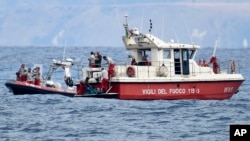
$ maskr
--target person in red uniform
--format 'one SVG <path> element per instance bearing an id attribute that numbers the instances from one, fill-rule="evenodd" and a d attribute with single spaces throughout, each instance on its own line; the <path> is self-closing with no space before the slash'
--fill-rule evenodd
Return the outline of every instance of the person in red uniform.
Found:
<path id="1" fill-rule="evenodd" d="M 108 72 L 109 80 L 110 78 L 115 76 L 115 71 L 114 70 L 115 64 L 113 60 L 109 57 L 105 56 L 103 56 L 103 58 L 107 63 L 109 65 L 108 68 Z"/>
<path id="2" fill-rule="evenodd" d="M 108 71 L 103 68 L 102 67 L 101 76 L 101 88 L 102 92 L 106 92 L 108 88 L 108 79 L 109 79 L 108 75 Z"/>
<path id="3" fill-rule="evenodd" d="M 33 84 L 34 82 L 33 77 L 33 73 L 31 72 L 31 68 L 28 68 L 28 69 L 27 73 L 26 71 L 27 83 Z"/>
<path id="4" fill-rule="evenodd" d="M 213 65 L 213 71 L 216 75 L 217 74 L 220 72 L 220 69 L 216 56 L 212 56 L 210 59 L 210 63 L 214 64 Z"/>
<path id="5" fill-rule="evenodd" d="M 41 82 L 40 78 L 40 74 L 41 76 L 40 71 L 40 67 L 36 67 L 33 71 L 33 72 L 35 79 L 35 83 L 33 84 L 38 85 L 40 85 L 40 80 Z"/>
<path id="6" fill-rule="evenodd" d="M 20 68 L 16 74 L 17 78 L 16 77 L 17 81 L 26 81 L 27 79 L 26 74 L 27 70 L 25 66 L 25 64 L 22 64 Z"/>
<path id="7" fill-rule="evenodd" d="M 88 57 L 89 63 L 89 67 L 94 68 L 95 66 L 95 60 L 96 60 L 94 52 L 91 52 L 90 55 L 89 59 Z"/>

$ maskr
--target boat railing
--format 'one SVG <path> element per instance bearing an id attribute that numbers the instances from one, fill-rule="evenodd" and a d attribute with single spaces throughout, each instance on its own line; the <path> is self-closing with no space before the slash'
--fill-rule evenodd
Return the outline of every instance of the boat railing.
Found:
<path id="1" fill-rule="evenodd" d="M 232 60 L 228 60 L 230 61 L 220 61 L 219 64 L 220 68 L 220 72 L 223 73 L 235 74 L 240 73 L 241 65 L 240 67 L 240 62 L 238 61 Z"/>
<path id="2" fill-rule="evenodd" d="M 130 77 L 181 77 L 183 76 L 182 67 L 179 63 L 179 65 L 176 65 L 176 63 L 167 61 L 153 61 L 149 63 L 152 65 L 131 65 L 128 63 L 117 64 L 116 71 L 118 76 L 123 77 L 129 76 L 127 73 L 129 73 L 127 71 L 128 67 L 132 67 L 134 69 L 134 73 L 136 74 L 130 76 Z M 189 74 L 187 75 L 209 74 L 207 73 L 211 74 L 213 73 L 213 69 L 212 71 L 211 67 L 201 67 L 196 64 L 198 63 L 190 62 L 189 65 Z"/>
<path id="3" fill-rule="evenodd" d="M 126 62 L 116 63 L 115 66 L 115 72 L 117 77 L 171 77 L 169 78 L 174 77 L 193 76 L 205 74 L 214 74 L 213 69 L 213 64 L 208 64 L 205 66 L 198 65 L 194 60 L 190 61 L 189 62 L 189 73 L 185 75 L 183 73 L 183 67 L 180 63 L 179 65 L 174 62 L 168 61 L 153 61 L 146 65 L 143 65 L 143 62 L 138 65 L 130 65 L 130 62 Z M 218 74 L 222 74 L 239 73 L 240 71 L 240 66 L 238 62 L 235 62 L 235 68 L 233 73 L 232 70 L 231 61 L 223 61 L 219 62 L 219 69 Z M 80 64 L 82 65 L 77 65 L 77 76 L 79 80 L 83 77 L 82 70 L 84 68 L 89 68 L 87 64 Z M 134 69 L 134 73 L 130 76 L 129 76 L 127 71 L 128 67 L 132 67 Z M 102 64 L 101 67 L 102 67 L 107 70 L 108 70 L 108 65 L 106 64 Z"/>
<path id="4" fill-rule="evenodd" d="M 176 65 L 176 63 L 167 61 L 160 61 L 156 62 L 152 62 L 150 63 L 155 65 L 147 65 L 143 66 L 133 65 L 136 71 L 135 72 L 135 77 L 141 77 L 139 76 L 148 77 L 154 76 L 152 75 L 163 77 L 161 76 L 174 77 L 178 77 L 178 76 L 182 77 L 183 75 L 183 70 L 182 65 Z M 189 64 L 189 74 L 187 75 L 193 75 L 193 76 L 197 75 L 206 74 L 214 74 L 213 69 L 213 64 L 207 64 L 206 66 L 202 66 L 198 65 L 195 61 L 190 61 Z M 218 74 L 229 74 L 240 73 L 240 67 L 239 63 L 235 61 L 234 71 L 232 73 L 232 68 L 231 61 L 232 60 L 228 61 L 219 62 L 219 69 Z M 130 66 L 129 63 L 122 64 L 126 66 L 119 68 L 122 70 L 116 70 L 119 72 L 125 72 L 127 67 Z M 168 71 L 167 74 L 159 73 L 159 71 Z M 144 70 L 144 73 L 147 73 L 145 74 L 139 74 L 143 72 L 140 70 Z"/>

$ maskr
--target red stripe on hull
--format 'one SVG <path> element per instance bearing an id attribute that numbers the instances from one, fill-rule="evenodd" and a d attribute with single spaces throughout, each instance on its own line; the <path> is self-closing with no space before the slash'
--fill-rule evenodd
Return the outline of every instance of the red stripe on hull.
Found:
<path id="1" fill-rule="evenodd" d="M 120 94 L 119 98 L 121 99 L 142 100 L 153 100 L 164 99 L 169 100 L 186 99 L 190 99 L 213 100 L 219 100 L 228 99 L 232 97 L 238 90 L 239 87 L 243 81 L 215 81 L 213 82 L 187 82 L 155 83 L 126 83 L 120 82 L 116 83 L 112 83 L 113 88 L 112 86 L 111 92 L 115 92 Z"/>

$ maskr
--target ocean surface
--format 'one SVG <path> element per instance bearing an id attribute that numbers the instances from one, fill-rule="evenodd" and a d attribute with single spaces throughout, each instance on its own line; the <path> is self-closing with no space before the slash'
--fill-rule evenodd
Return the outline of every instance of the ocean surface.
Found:
<path id="1" fill-rule="evenodd" d="M 57 95 L 23 95 L 17 96 L 8 91 L 4 84 L 9 79 L 15 79 L 15 73 L 23 62 L 30 68 L 35 64 L 43 64 L 43 74 L 47 71 L 52 59 L 62 59 L 70 56 L 74 58 L 78 64 L 86 64 L 91 51 L 100 51 L 102 55 L 106 55 L 112 57 L 115 62 L 123 62 L 128 61 L 128 52 L 122 47 L 113 48 L 103 47 L 68 47 L 65 49 L 62 47 L 0 47 L 0 128 L 0 140 L 3 141 L 184 141 L 225 141 L 229 140 L 229 128 L 231 124 L 250 124 L 250 67 L 249 61 L 250 49 L 229 49 L 221 48 L 217 49 L 216 54 L 221 63 L 233 59 L 240 63 L 239 68 L 245 80 L 240 88 L 240 92 L 235 95 L 230 99 L 226 100 L 173 100 L 169 101 L 165 100 L 140 101 L 130 100 L 103 99 L 68 97 Z M 214 48 L 203 48 L 196 54 L 196 60 L 201 59 L 209 60 Z M 56 71 L 54 79 L 60 81 L 63 76 L 63 71 Z M 77 74 L 77 68 L 75 70 L 74 74 Z"/>

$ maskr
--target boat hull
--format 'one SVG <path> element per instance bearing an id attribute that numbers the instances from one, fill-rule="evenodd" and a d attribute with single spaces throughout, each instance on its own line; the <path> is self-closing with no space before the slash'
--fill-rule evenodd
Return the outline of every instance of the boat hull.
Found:
<path id="1" fill-rule="evenodd" d="M 110 92 L 117 92 L 120 94 L 119 97 L 120 99 L 133 100 L 157 100 L 161 99 L 168 100 L 189 99 L 212 100 L 220 100 L 227 99 L 231 98 L 234 94 L 238 92 L 238 87 L 242 84 L 243 80 L 239 80 L 235 81 L 211 81 L 183 82 L 129 82 L 118 82 L 112 83 L 112 88 Z"/>
<path id="2" fill-rule="evenodd" d="M 17 81 L 13 80 L 10 80 L 5 83 L 5 84 L 8 89 L 13 92 L 13 94 L 17 95 L 28 94 L 59 94 L 69 96 L 74 96 L 76 93 L 76 91 L 72 90 L 67 90 L 56 88 L 43 86 L 31 84 L 26 82 Z"/>
<path id="3" fill-rule="evenodd" d="M 5 84 L 8 89 L 13 92 L 13 94 L 17 95 L 32 94 L 58 94 L 71 97 L 78 97 L 91 98 L 89 97 L 96 98 L 105 98 L 109 99 L 118 98 L 119 96 L 119 94 L 117 93 L 110 93 L 92 94 L 82 94 L 80 95 L 76 94 L 76 91 L 70 90 L 65 90 L 51 87 L 41 86 L 36 85 L 25 82 L 18 81 L 12 80 L 10 80 L 5 83 Z"/>

